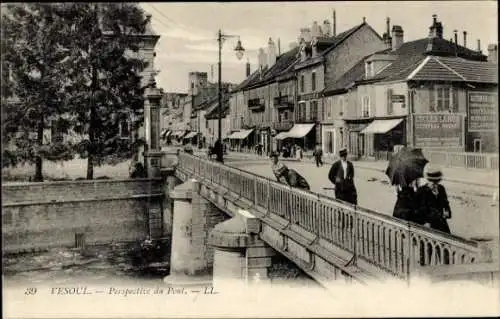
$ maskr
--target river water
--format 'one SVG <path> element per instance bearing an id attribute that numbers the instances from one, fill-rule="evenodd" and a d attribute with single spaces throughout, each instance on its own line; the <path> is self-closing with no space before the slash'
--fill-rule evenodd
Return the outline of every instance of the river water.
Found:
<path id="1" fill-rule="evenodd" d="M 140 242 L 128 243 L 112 243 L 105 245 L 89 246 L 84 249 L 66 248 L 55 248 L 40 252 L 9 255 L 3 257 L 3 276 L 5 285 L 9 286 L 32 285 L 41 285 L 87 283 L 85 284 L 116 282 L 141 285 L 161 284 L 163 278 L 169 274 L 169 241 L 160 241 L 144 247 Z M 273 265 L 269 271 L 269 276 L 272 281 L 282 283 L 315 285 L 314 281 L 296 266 L 281 255 L 277 255 L 273 260 Z"/>

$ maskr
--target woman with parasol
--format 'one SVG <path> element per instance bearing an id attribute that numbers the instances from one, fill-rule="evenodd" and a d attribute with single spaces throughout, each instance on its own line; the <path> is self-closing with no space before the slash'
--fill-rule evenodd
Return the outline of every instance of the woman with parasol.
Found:
<path id="1" fill-rule="evenodd" d="M 396 186 L 397 198 L 393 212 L 393 216 L 404 220 L 423 224 L 423 220 L 418 216 L 417 211 L 419 202 L 416 197 L 417 195 L 418 179 L 422 177 L 424 168 L 428 161 L 423 155 L 421 149 L 411 148 L 404 147 L 397 153 L 392 156 L 385 173 L 391 181 L 391 184 Z"/>

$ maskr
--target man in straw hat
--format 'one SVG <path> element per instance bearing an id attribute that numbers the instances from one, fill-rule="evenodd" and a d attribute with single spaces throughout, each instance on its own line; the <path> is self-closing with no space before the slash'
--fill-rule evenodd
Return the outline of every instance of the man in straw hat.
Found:
<path id="1" fill-rule="evenodd" d="M 357 191 L 354 182 L 354 168 L 353 163 L 347 160 L 347 148 L 342 148 L 339 152 L 340 159 L 333 163 L 328 176 L 329 180 L 335 185 L 335 198 L 350 203 L 357 206 Z"/>
<path id="2" fill-rule="evenodd" d="M 280 183 L 284 183 L 289 185 L 292 187 L 298 188 L 306 190 L 310 190 L 310 187 L 305 178 L 299 174 L 299 173 L 292 169 L 290 169 L 285 165 L 279 161 L 279 154 L 276 152 L 272 152 L 270 156 L 272 160 L 272 168 L 273 172 L 277 179 Z"/>
<path id="3" fill-rule="evenodd" d="M 417 190 L 416 198 L 418 202 L 417 209 L 417 213 L 418 217 L 425 225 L 437 230 L 447 233 L 451 233 L 450 229 L 447 222 L 447 219 L 451 218 L 451 211 L 445 187 L 439 183 L 442 179 L 442 173 L 440 169 L 432 167 L 428 167 L 426 174 L 426 178 L 428 182 Z"/>

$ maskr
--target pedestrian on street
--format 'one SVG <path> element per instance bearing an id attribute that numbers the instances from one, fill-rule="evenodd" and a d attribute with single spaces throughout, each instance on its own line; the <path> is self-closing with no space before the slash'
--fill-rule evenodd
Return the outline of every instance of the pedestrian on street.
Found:
<path id="1" fill-rule="evenodd" d="M 396 185 L 397 199 L 394 208 L 393 213 L 393 217 L 399 218 L 404 220 L 409 221 L 420 223 L 416 215 L 417 206 L 416 197 L 416 181 L 414 181 L 409 185 L 404 186 L 400 185 Z"/>
<path id="2" fill-rule="evenodd" d="M 340 159 L 333 163 L 328 176 L 329 180 L 335 185 L 335 195 L 336 199 L 344 201 L 352 204 L 357 206 L 357 191 L 354 182 L 354 168 L 353 163 L 347 160 L 347 148 L 342 148 L 339 152 Z"/>
<path id="3" fill-rule="evenodd" d="M 426 174 L 426 178 L 428 182 L 417 190 L 416 199 L 418 202 L 417 214 L 425 226 L 447 233 L 451 233 L 447 220 L 452 217 L 451 209 L 450 207 L 445 188 L 439 183 L 442 179 L 442 173 L 440 169 L 434 168 L 429 168 Z"/>
<path id="4" fill-rule="evenodd" d="M 278 182 L 289 185 L 289 186 L 306 190 L 310 190 L 310 187 L 305 178 L 296 171 L 292 169 L 290 169 L 285 165 L 279 161 L 279 155 L 276 151 L 271 153 L 272 165 L 272 170 L 278 181 Z"/>
<path id="5" fill-rule="evenodd" d="M 318 142 L 314 151 L 313 150 L 313 155 L 315 159 L 317 167 L 323 166 L 322 158 L 323 154 L 322 148 L 321 147 L 319 143 Z"/>

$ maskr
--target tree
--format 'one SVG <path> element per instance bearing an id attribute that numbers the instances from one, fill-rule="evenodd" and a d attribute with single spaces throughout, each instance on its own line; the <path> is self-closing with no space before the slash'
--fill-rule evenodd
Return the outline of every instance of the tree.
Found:
<path id="1" fill-rule="evenodd" d="M 138 35 L 144 34 L 148 20 L 141 9 L 135 3 L 66 3 L 61 6 L 59 14 L 70 27 L 62 45 L 70 51 L 69 64 L 67 72 L 69 85 L 65 88 L 66 98 L 65 102 L 71 111 L 73 121 L 72 126 L 75 131 L 85 137 L 76 149 L 81 156 L 88 159 L 87 172 L 87 179 L 92 179 L 94 166 L 127 158 L 131 158 L 143 141 L 136 138 L 132 141 L 120 137 L 120 124 L 127 120 L 130 124 L 130 131 L 136 132 L 143 120 L 144 90 L 141 86 L 141 73 L 147 66 L 146 62 L 135 53 L 139 50 Z"/>
<path id="2" fill-rule="evenodd" d="M 52 123 L 58 126 L 63 134 L 69 127 L 70 122 L 60 115 L 67 111 L 63 102 L 63 90 L 65 83 L 65 58 L 67 54 L 58 43 L 59 39 L 63 38 L 66 30 L 62 19 L 57 16 L 55 4 L 34 3 L 10 4 L 2 12 L 1 26 L 2 32 L 1 52 L 2 56 L 2 126 L 3 166 L 15 165 L 19 162 L 35 162 L 35 181 L 43 181 L 42 170 L 43 159 L 56 160 L 72 158 L 72 147 L 63 141 L 44 145 L 44 131 Z"/>

